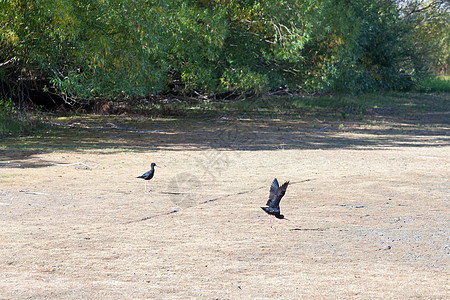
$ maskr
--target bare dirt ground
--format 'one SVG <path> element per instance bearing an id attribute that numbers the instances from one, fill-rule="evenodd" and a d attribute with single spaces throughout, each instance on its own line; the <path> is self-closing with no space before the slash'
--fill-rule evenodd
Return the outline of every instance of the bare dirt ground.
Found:
<path id="1" fill-rule="evenodd" d="M 381 116 L 363 122 L 353 121 L 339 122 L 316 119 L 305 120 L 301 118 L 265 119 L 226 118 L 198 120 L 139 120 L 122 122 L 120 118 L 70 122 L 55 125 L 65 129 L 40 136 L 1 140 L 0 148 L 0 298 L 5 299 L 81 299 L 202 298 L 206 299 L 311 298 L 406 298 L 449 299 L 450 262 L 449 165 L 450 157 L 448 111 L 404 118 Z M 266 203 L 270 184 L 274 177 L 291 183 L 281 204 L 286 220 L 275 220 L 275 229 L 270 227 L 268 217 L 260 208 Z M 144 194 L 144 182 L 136 178 L 148 169 L 152 161 L 160 166 L 151 182 L 151 194 Z"/>

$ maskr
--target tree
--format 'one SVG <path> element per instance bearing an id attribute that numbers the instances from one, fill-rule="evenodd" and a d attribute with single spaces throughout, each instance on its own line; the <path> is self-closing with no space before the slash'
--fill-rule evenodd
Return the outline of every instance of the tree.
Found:
<path id="1" fill-rule="evenodd" d="M 174 0 L 101 0 L 13 0 L 0 2 L 0 79 L 3 96 L 18 99 L 19 106 L 27 97 L 27 91 L 36 88 L 56 93 L 72 104 L 99 98 L 120 98 L 143 97 L 159 93 L 183 93 L 259 92 L 280 87 L 306 91 L 341 91 L 360 92 L 384 89 L 406 89 L 428 71 L 442 72 L 449 64 L 449 4 L 444 1 L 412 0 L 408 1 L 266 0 Z"/>

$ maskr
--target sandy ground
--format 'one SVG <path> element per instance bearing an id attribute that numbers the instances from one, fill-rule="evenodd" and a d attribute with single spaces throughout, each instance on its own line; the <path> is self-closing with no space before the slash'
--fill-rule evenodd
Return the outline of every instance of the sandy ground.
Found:
<path id="1" fill-rule="evenodd" d="M 294 120 L 210 120 L 191 122 L 157 120 L 123 126 L 116 120 L 106 124 L 72 124 L 58 136 L 51 135 L 24 139 L 32 148 L 20 148 L 17 141 L 5 140 L 0 157 L 0 299 L 81 299 L 201 298 L 205 299 L 320 298 L 406 298 L 449 299 L 450 295 L 449 130 L 448 121 L 436 121 L 428 117 L 426 122 L 387 120 L 370 125 L 353 122 L 340 123 Z M 268 217 L 260 208 L 267 200 L 270 183 L 274 178 L 291 183 L 281 204 L 286 220 L 275 220 L 275 228 L 271 228 Z M 143 181 L 135 178 L 148 170 L 151 161 L 160 166 L 151 182 L 151 194 L 145 194 Z"/>

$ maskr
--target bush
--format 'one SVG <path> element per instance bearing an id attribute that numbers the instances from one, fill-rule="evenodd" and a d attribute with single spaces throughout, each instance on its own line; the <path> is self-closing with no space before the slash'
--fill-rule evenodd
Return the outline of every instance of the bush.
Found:
<path id="1" fill-rule="evenodd" d="M 424 75 L 432 62 L 442 68 L 448 60 L 448 42 L 436 43 L 448 37 L 448 18 L 445 13 L 446 6 L 424 8 L 428 14 L 421 16 L 415 10 L 399 9 L 397 1 L 385 0 L 378 1 L 296 0 L 275 1 L 271 0 L 254 1 L 186 0 L 164 1 L 157 0 L 113 1 L 85 0 L 13 0 L 0 2 L 0 80 L 1 94 L 22 102 L 27 98 L 25 90 L 34 87 L 59 94 L 70 104 L 102 98 L 115 98 L 128 99 L 162 93 L 178 93 L 183 94 L 231 92 L 252 93 L 283 87 L 302 91 L 329 91 L 362 92 L 380 90 L 406 90 Z M 427 45 L 432 45 L 439 53 L 430 54 Z M 420 20 L 440 20 L 427 23 Z"/>
<path id="2" fill-rule="evenodd" d="M 416 89 L 420 92 L 443 92 L 450 93 L 450 76 L 443 76 L 441 77 L 432 77 L 427 79 L 423 81 L 419 84 L 418 85 Z"/>
<path id="3" fill-rule="evenodd" d="M 11 99 L 0 97 L 0 136 L 8 135 L 12 134 L 25 133 L 30 132 L 41 127 L 42 126 L 41 122 L 37 120 L 33 120 L 23 114 L 19 114 L 15 108 Z"/>

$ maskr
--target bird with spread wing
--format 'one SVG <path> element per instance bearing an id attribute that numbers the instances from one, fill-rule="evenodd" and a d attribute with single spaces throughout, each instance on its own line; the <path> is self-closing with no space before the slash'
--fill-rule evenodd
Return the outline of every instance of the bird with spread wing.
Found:
<path id="1" fill-rule="evenodd" d="M 271 216 L 274 216 L 279 219 L 284 219 L 284 214 L 283 216 L 280 212 L 280 207 L 279 205 L 281 200 L 285 194 L 287 188 L 289 184 L 289 181 L 286 182 L 280 187 L 277 179 L 275 178 L 271 184 L 269 198 L 266 204 L 268 206 L 264 207 L 260 207 L 268 214 L 269 214 L 269 221 L 271 225 Z"/>

